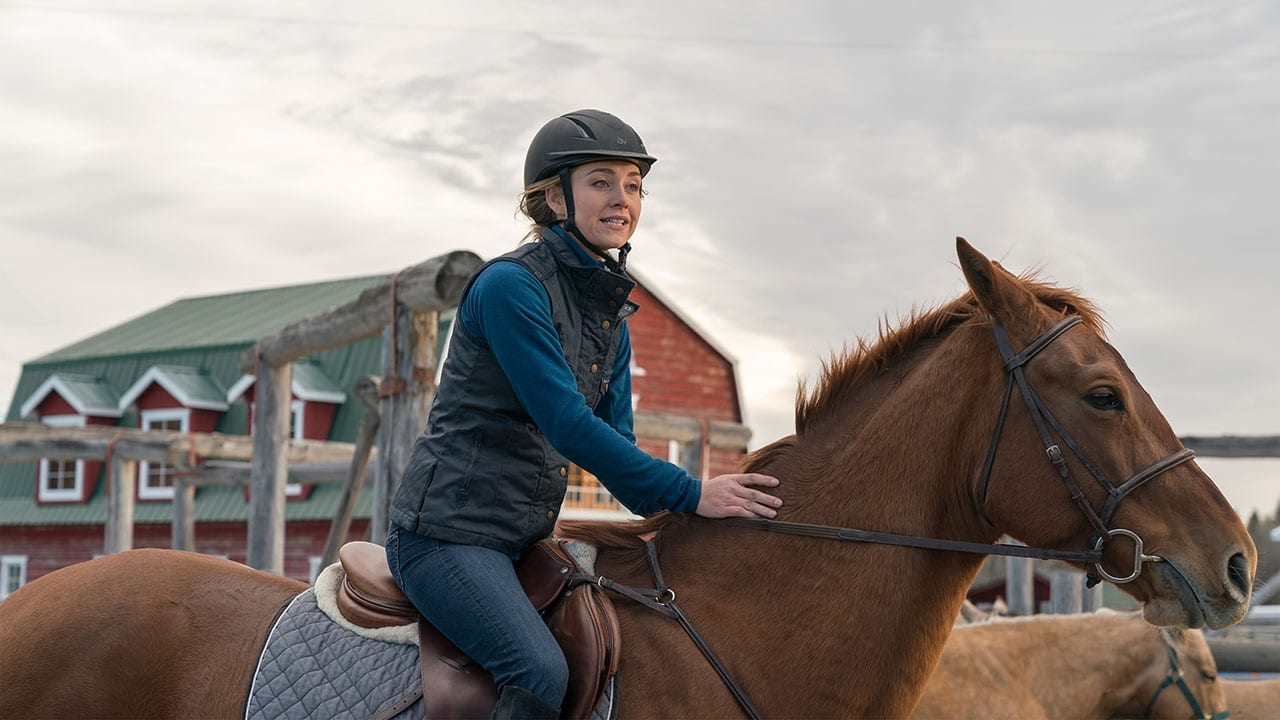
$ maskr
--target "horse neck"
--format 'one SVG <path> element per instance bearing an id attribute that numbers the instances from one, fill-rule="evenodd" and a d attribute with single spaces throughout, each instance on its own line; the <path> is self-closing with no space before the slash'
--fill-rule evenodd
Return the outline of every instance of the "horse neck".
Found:
<path id="1" fill-rule="evenodd" d="M 842 412 L 832 412 L 794 438 L 794 446 L 761 472 L 771 473 L 784 480 L 778 491 L 784 502 L 785 520 L 841 525 L 896 533 L 990 542 L 998 536 L 982 516 L 976 496 L 976 487 L 1003 389 L 1003 378 L 984 328 L 965 328 L 923 345 L 844 398 Z"/>
<path id="2" fill-rule="evenodd" d="M 964 594 L 982 563 L 983 556 L 769 534 L 697 521 L 679 541 L 663 544 L 668 579 L 684 576 L 694 590 L 686 607 L 705 604 L 727 628 L 770 628 L 752 644 L 744 639 L 734 662 L 748 665 L 744 672 L 767 676 L 786 714 L 824 716 L 907 715 L 943 648 Z M 983 453 L 974 430 L 973 409 L 980 394 L 996 394 L 992 380 L 959 361 L 973 351 L 946 341 L 858 391 L 864 403 L 849 409 L 843 420 L 810 429 L 760 471 L 780 477 L 784 509 L 779 519 L 923 536 L 992 541 L 996 534 L 981 522 L 970 490 Z M 799 656 L 779 663 L 777 643 L 793 648 Z M 811 687 L 840 688 L 845 695 L 806 692 Z"/>
<path id="3" fill-rule="evenodd" d="M 765 716 L 824 717 L 906 717 L 922 690 L 950 630 L 956 612 L 982 558 L 942 561 L 942 553 L 765 533 L 698 519 L 679 531 L 660 538 L 662 570 L 666 583 L 678 593 L 679 603 L 703 635 L 708 637 Z M 670 627 L 674 635 L 661 655 L 670 659 L 692 650 L 689 639 Z M 731 715 L 725 708 L 675 708 L 687 714 Z M 699 657 L 684 672 L 701 675 L 710 669 Z"/>

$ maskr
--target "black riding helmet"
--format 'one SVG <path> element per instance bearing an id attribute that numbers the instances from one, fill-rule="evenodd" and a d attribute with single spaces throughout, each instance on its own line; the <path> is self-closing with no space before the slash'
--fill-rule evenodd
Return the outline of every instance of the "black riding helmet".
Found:
<path id="1" fill-rule="evenodd" d="M 538 181 L 558 174 L 560 170 L 596 160 L 611 158 L 634 160 L 640 169 L 642 176 L 646 175 L 656 158 L 648 154 L 642 140 L 630 126 L 615 116 L 599 110 L 584 109 L 560 116 L 545 124 L 534 137 L 527 154 L 524 171 L 524 183 L 526 187 Z"/>
<path id="2" fill-rule="evenodd" d="M 574 205 L 569 178 L 570 170 L 579 164 L 606 159 L 620 159 L 634 161 L 644 177 L 657 159 L 648 153 L 639 135 L 627 124 L 612 114 L 592 109 L 584 109 L 562 115 L 545 124 L 534 137 L 527 154 L 524 171 L 525 186 L 556 175 L 560 177 L 567 213 L 564 228 L 602 259 L 614 270 L 625 271 L 626 254 L 631 250 L 629 243 L 619 249 L 619 260 L 615 263 L 609 255 L 586 239 L 574 222 Z"/>

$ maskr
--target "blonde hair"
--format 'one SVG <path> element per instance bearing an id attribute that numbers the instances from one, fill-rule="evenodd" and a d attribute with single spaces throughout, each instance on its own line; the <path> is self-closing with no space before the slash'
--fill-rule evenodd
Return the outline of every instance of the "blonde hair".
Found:
<path id="1" fill-rule="evenodd" d="M 550 189 L 560 187 L 560 181 L 558 176 L 553 176 L 533 183 L 524 188 L 520 196 L 518 204 L 518 212 L 530 220 L 531 226 L 521 242 L 537 241 L 543 231 L 560 220 L 555 211 L 546 202 L 546 192 Z"/>

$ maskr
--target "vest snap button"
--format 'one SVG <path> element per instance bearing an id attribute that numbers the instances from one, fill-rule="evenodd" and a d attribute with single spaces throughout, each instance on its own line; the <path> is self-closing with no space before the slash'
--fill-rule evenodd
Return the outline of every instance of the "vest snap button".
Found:
<path id="1" fill-rule="evenodd" d="M 611 323 L 609 320 L 605 320 L 601 323 L 601 327 L 604 329 L 608 329 L 611 327 Z"/>
<path id="2" fill-rule="evenodd" d="M 554 511 L 547 511 L 546 516 L 548 520 L 554 519 L 555 514 Z"/>
<path id="3" fill-rule="evenodd" d="M 625 294 L 625 289 L 622 287 L 616 287 L 615 290 L 615 294 L 619 296 L 621 296 Z"/>
<path id="4" fill-rule="evenodd" d="M 599 368 L 598 364 L 593 363 L 590 367 L 590 371 L 593 375 L 594 374 L 598 373 L 599 369 Z"/>
<path id="5" fill-rule="evenodd" d="M 562 478 L 563 477 L 567 476 L 567 468 L 566 468 L 562 466 L 559 469 L 559 474 Z"/>

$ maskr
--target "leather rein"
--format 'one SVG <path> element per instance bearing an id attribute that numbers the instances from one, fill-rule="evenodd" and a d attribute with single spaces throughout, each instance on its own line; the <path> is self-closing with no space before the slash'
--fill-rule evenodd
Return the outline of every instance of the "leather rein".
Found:
<path id="1" fill-rule="evenodd" d="M 1114 485 L 1067 432 L 1031 386 L 1023 369 L 1028 362 L 1063 334 L 1084 320 L 1078 315 L 1068 315 L 1032 341 L 1021 352 L 1015 353 L 1004 327 L 991 323 L 1007 380 L 1000 411 L 979 484 L 979 507 L 984 515 L 988 486 L 1015 383 L 1039 432 L 1047 458 L 1096 533 L 1088 550 L 1057 550 L 999 543 L 984 543 L 861 530 L 853 528 L 755 518 L 724 518 L 724 524 L 763 531 L 843 541 L 874 543 L 938 550 L 1080 562 L 1090 565 L 1087 582 L 1091 588 L 1103 578 L 1121 585 L 1137 578 L 1145 562 L 1163 562 L 1163 558 L 1143 553 L 1143 539 L 1135 532 L 1122 528 L 1110 529 L 1108 525 L 1121 500 L 1154 477 L 1195 457 L 1193 451 L 1184 447 L 1141 470 L 1120 485 Z M 762 718 L 731 674 L 675 602 L 675 591 L 664 585 L 653 539 L 646 542 L 646 554 L 657 588 L 639 589 L 620 585 L 603 577 L 581 577 L 579 581 L 592 582 L 678 621 L 715 670 L 748 717 L 754 720 Z M 1089 471 L 1108 494 L 1102 510 L 1096 512 L 1070 472 L 1054 433 Z M 1124 578 L 1111 575 L 1102 567 L 1102 550 L 1106 542 L 1117 536 L 1127 537 L 1134 542 L 1133 570 Z"/>

